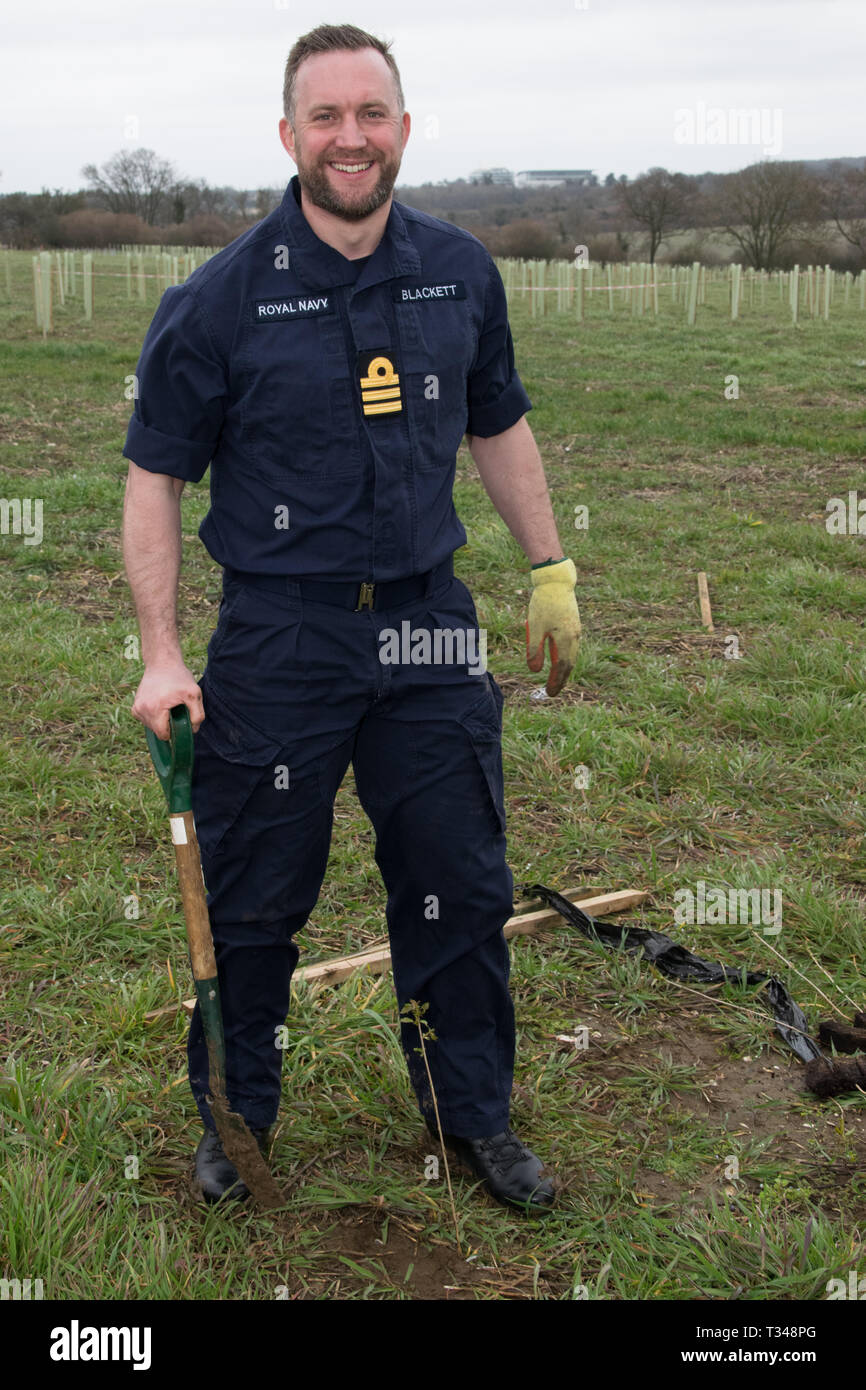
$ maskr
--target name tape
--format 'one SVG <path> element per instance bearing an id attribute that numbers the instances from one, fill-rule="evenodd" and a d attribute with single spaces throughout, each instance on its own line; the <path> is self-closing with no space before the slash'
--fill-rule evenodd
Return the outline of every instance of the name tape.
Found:
<path id="1" fill-rule="evenodd" d="M 295 296 L 287 298 L 266 300 L 258 300 L 253 303 L 253 322 L 259 324 L 271 323 L 279 321 L 290 321 L 335 312 L 331 296 Z"/>
<path id="2" fill-rule="evenodd" d="M 466 299 L 465 283 L 461 280 L 453 282 L 418 285 L 404 287 L 392 286 L 392 298 L 395 303 L 404 303 L 426 301 Z"/>

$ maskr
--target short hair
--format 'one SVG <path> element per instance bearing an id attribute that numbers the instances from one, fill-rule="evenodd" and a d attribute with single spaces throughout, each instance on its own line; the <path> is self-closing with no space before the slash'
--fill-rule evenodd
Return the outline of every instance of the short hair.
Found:
<path id="1" fill-rule="evenodd" d="M 384 57 L 394 77 L 400 116 L 405 112 L 405 101 L 397 65 L 390 51 L 391 43 L 381 39 L 351 24 L 337 25 L 324 24 L 316 27 L 298 39 L 290 50 L 285 69 L 283 95 L 284 114 L 290 126 L 294 128 L 296 105 L 295 85 L 298 68 L 305 59 L 316 54 L 339 51 L 355 51 L 372 48 Z"/>

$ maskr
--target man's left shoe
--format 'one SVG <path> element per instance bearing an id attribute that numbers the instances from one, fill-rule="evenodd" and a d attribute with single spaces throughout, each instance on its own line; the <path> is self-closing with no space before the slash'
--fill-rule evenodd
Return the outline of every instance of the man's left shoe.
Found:
<path id="1" fill-rule="evenodd" d="M 518 1208 L 526 1214 L 548 1215 L 555 1200 L 555 1190 L 549 1179 L 540 1176 L 544 1165 L 538 1157 L 524 1145 L 509 1127 L 496 1135 L 482 1138 L 466 1138 L 443 1134 L 446 1147 L 482 1179 L 486 1188 L 497 1201 Z"/>
<path id="2" fill-rule="evenodd" d="M 206 1202 L 212 1204 L 225 1197 L 227 1201 L 245 1202 L 250 1196 L 250 1192 L 224 1151 L 221 1138 L 216 1131 L 205 1128 L 195 1154 L 195 1174 Z M 266 1156 L 270 1133 L 270 1127 L 251 1131 L 262 1155 Z"/>

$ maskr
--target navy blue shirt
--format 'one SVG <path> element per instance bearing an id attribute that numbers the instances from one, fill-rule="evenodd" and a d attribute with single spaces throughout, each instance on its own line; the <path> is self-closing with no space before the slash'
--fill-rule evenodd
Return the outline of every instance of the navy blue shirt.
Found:
<path id="1" fill-rule="evenodd" d="M 494 260 L 479 240 L 464 230 L 393 200 L 383 237 L 371 256 L 352 262 L 315 236 L 300 207 L 300 184 L 294 175 L 279 208 L 196 270 L 183 285 L 166 289 L 149 328 L 137 368 L 137 395 L 122 454 L 143 469 L 196 482 L 210 466 L 210 508 L 198 533 L 215 562 L 235 569 L 281 575 L 385 581 L 425 572 L 441 562 L 467 540 L 452 501 L 457 450 L 465 433 L 489 438 L 513 426 L 532 406 L 515 367 L 504 288 Z"/>

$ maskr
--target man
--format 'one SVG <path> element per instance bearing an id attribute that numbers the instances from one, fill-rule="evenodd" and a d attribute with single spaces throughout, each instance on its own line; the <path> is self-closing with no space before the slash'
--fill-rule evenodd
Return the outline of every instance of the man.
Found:
<path id="1" fill-rule="evenodd" d="M 531 670 L 540 671 L 548 638 L 552 661 L 547 693 L 560 689 L 574 663 L 580 632 L 573 563 L 562 555 L 538 451 L 524 417 L 531 404 L 515 369 L 502 280 L 486 248 L 466 232 L 393 201 L 392 192 L 411 126 L 389 45 L 349 25 L 318 27 L 294 44 L 286 69 L 281 140 L 298 167 L 280 207 L 161 298 L 138 367 L 138 395 L 124 450 L 130 464 L 124 511 L 124 555 L 141 628 L 145 671 L 133 704 L 133 715 L 166 739 L 170 707 L 187 704 L 195 732 L 193 804 L 218 965 L 226 1041 L 228 1096 L 264 1147 L 280 1101 L 281 1054 L 274 1041 L 288 1013 L 296 934 L 315 906 L 327 863 L 334 798 L 351 760 L 359 798 L 376 831 L 376 858 L 388 892 L 387 916 L 398 1004 L 416 1000 L 435 1036 L 427 1050 L 445 1141 L 501 1202 L 543 1214 L 555 1197 L 541 1163 L 508 1126 L 515 1040 L 508 949 L 501 929 L 512 911 L 512 878 L 506 863 L 500 690 L 479 659 L 477 616 L 469 591 L 452 573 L 452 554 L 467 538 L 451 502 L 457 449 L 465 433 L 489 497 L 534 566 L 526 649 Z M 211 466 L 211 506 L 200 536 L 224 572 L 222 604 L 200 686 L 182 661 L 175 618 L 180 552 L 180 493 Z M 189 1034 L 189 1077 L 204 1128 L 195 1167 L 207 1200 L 249 1195 L 222 1150 L 207 1104 L 208 1064 L 198 1010 Z M 435 1138 L 436 1125 L 415 1024 L 404 1018 L 400 1033 L 419 1108 Z"/>

